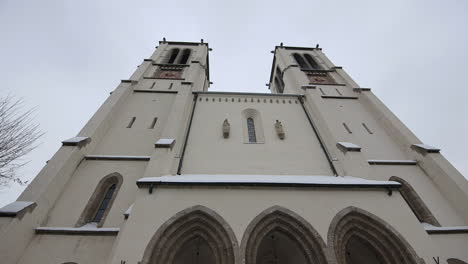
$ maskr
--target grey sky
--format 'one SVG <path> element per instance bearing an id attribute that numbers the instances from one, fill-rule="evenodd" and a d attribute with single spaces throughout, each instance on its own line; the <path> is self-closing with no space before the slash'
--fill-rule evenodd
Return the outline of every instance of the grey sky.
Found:
<path id="1" fill-rule="evenodd" d="M 126 79 L 145 58 L 149 57 L 158 41 L 165 37 L 169 40 L 198 41 L 202 38 L 214 49 L 210 55 L 212 90 L 259 92 L 269 92 L 265 86 L 268 81 L 272 58 L 271 50 L 281 42 L 293 46 L 314 46 L 318 42 L 324 51 L 335 64 L 341 66 L 363 87 L 369 87 L 424 143 L 442 148 L 442 152 L 464 175 L 468 175 L 467 153 L 468 145 L 467 135 L 468 91 L 464 80 L 468 67 L 468 1 L 460 0 L 432 1 L 239 1 L 37 1 L 1 0 L 0 5 L 0 56 L 1 96 L 9 93 L 24 98 L 28 106 L 38 106 L 37 121 L 46 133 L 39 148 L 29 155 L 30 163 L 20 172 L 24 180 L 33 178 L 60 146 L 60 141 L 74 136 L 87 121 L 122 79 Z M 23 187 L 14 185 L 0 190 L 0 206 L 15 199 Z"/>

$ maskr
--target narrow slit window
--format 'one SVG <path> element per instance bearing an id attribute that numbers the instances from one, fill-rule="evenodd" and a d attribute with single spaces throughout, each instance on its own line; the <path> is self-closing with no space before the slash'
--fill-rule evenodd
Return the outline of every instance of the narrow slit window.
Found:
<path id="1" fill-rule="evenodd" d="M 311 69 L 320 69 L 320 67 L 317 62 L 313 59 L 311 55 L 307 54 L 304 54 L 304 56 L 309 65 L 310 65 Z"/>
<path id="2" fill-rule="evenodd" d="M 168 88 L 169 90 L 172 89 L 173 83 L 170 83 L 169 87 Z"/>
<path id="3" fill-rule="evenodd" d="M 346 123 L 342 122 L 344 123 L 342 123 L 346 131 L 350 134 L 352 134 L 352 132 L 349 127 L 348 127 Z"/>
<path id="4" fill-rule="evenodd" d="M 247 118 L 247 123 L 248 135 L 249 143 L 255 143 L 257 142 L 255 128 L 254 120 L 251 118 Z"/>
<path id="5" fill-rule="evenodd" d="M 151 89 L 153 89 L 155 85 L 155 82 L 153 82 L 150 88 Z"/>
<path id="6" fill-rule="evenodd" d="M 322 88 L 319 88 L 319 91 L 323 94 L 321 95 L 326 95 Z"/>
<path id="7" fill-rule="evenodd" d="M 336 87 L 335 89 L 338 94 L 338 95 L 342 96 L 343 95 Z"/>
<path id="8" fill-rule="evenodd" d="M 362 125 L 369 134 L 373 134 L 373 131 L 371 130 L 370 129 L 365 123 L 362 123 Z"/>
<path id="9" fill-rule="evenodd" d="M 155 129 L 154 128 L 156 124 L 158 119 L 159 118 L 155 117 L 152 122 L 149 128 L 151 129 Z"/>
<path id="10" fill-rule="evenodd" d="M 169 64 L 173 64 L 175 61 L 180 50 L 176 48 L 174 49 L 172 49 L 171 52 L 170 56 L 167 62 Z"/>
<path id="11" fill-rule="evenodd" d="M 296 53 L 294 53 L 293 56 L 297 63 L 299 64 L 300 68 L 304 69 L 308 68 L 308 66 L 306 62 L 305 61 L 302 56 Z"/>
<path id="12" fill-rule="evenodd" d="M 179 64 L 187 64 L 189 58 L 191 53 L 191 50 L 189 49 L 184 49 L 182 53 L 182 56 L 180 60 Z"/>
<path id="13" fill-rule="evenodd" d="M 278 93 L 283 93 L 283 87 L 281 85 L 281 81 L 280 83 L 279 79 L 277 75 L 274 80 L 276 88 Z"/>
<path id="14" fill-rule="evenodd" d="M 110 202 L 112 198 L 116 188 L 116 184 L 112 184 L 107 190 L 105 195 L 99 206 L 99 207 L 94 217 L 93 218 L 92 222 L 99 223 L 104 215 L 105 212 L 109 205 L 109 201 Z"/>
<path id="15" fill-rule="evenodd" d="M 131 128 L 133 125 L 136 119 L 136 117 L 132 117 L 128 125 L 127 124 L 127 128 Z"/>

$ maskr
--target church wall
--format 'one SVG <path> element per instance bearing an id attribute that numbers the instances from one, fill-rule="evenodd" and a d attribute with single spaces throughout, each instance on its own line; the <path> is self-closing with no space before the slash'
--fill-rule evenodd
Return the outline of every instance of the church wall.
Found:
<path id="1" fill-rule="evenodd" d="M 113 236 L 107 236 L 57 235 L 36 235 L 28 247 L 18 264 L 58 264 L 71 262 L 75 262 L 81 264 L 89 264 L 104 263 L 110 253 L 115 237 Z"/>
<path id="2" fill-rule="evenodd" d="M 164 127 L 176 94 L 144 93 L 133 93 L 127 100 L 124 106 L 119 109 L 115 119 L 109 129 L 92 154 L 117 155 L 150 155 L 154 150 L 154 144 L 160 135 Z M 153 129 L 150 127 L 155 117 L 158 118 L 156 125 Z M 131 128 L 127 128 L 133 116 L 136 118 Z"/>
<path id="3" fill-rule="evenodd" d="M 326 243 L 330 223 L 337 213 L 348 206 L 354 206 L 367 211 L 381 218 L 398 231 L 413 247 L 419 256 L 423 257 L 428 261 L 434 256 L 443 254 L 432 242 L 424 229 L 398 192 L 394 192 L 392 196 L 388 196 L 386 190 L 361 190 L 297 188 L 241 188 L 235 187 L 221 188 L 217 187 L 207 188 L 196 187 L 174 188 L 159 186 L 150 195 L 147 189 L 141 189 L 125 228 L 119 235 L 126 238 L 116 245 L 115 254 L 111 263 L 120 263 L 120 260 L 125 260 L 129 263 L 137 262 L 141 259 L 146 246 L 153 235 L 162 224 L 178 212 L 195 205 L 203 205 L 213 210 L 226 220 L 233 230 L 238 240 L 239 245 L 246 228 L 253 218 L 269 207 L 278 205 L 289 209 L 306 219 L 318 232 Z M 463 254 L 464 246 L 459 245 L 454 251 Z"/>
<path id="4" fill-rule="evenodd" d="M 76 224 L 101 179 L 110 174 L 116 172 L 123 176 L 123 182 L 115 197 L 116 197 L 105 220 L 103 227 L 119 227 L 124 220 L 123 214 L 135 200 L 137 188 L 136 190 L 135 182 L 141 177 L 146 166 L 147 162 L 143 161 L 112 161 L 90 160 L 85 160 L 79 166 L 60 196 L 55 205 L 50 212 L 46 222 L 42 226 L 61 227 L 74 227 Z"/>
<path id="5" fill-rule="evenodd" d="M 213 174 L 275 174 L 308 175 L 333 175 L 322 149 L 308 121 L 299 101 L 296 97 L 212 95 L 202 95 L 198 98 L 183 162 L 182 173 L 187 174 L 198 174 L 202 173 Z M 253 109 L 259 113 L 260 118 L 255 125 L 257 136 L 257 144 L 248 143 L 246 131 L 246 118 L 242 112 L 248 109 Z M 282 141 L 276 133 L 275 126 L 276 119 L 282 123 L 285 133 L 285 137 Z M 222 127 L 225 118 L 230 124 L 230 131 L 229 138 L 223 138 Z"/>

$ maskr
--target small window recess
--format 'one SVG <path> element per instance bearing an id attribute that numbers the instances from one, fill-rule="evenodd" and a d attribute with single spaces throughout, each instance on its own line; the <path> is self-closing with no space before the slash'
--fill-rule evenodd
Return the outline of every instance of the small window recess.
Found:
<path id="1" fill-rule="evenodd" d="M 155 85 L 155 82 L 153 82 L 150 88 L 151 89 L 153 89 Z"/>
<path id="2" fill-rule="evenodd" d="M 154 118 L 149 128 L 150 129 L 154 129 L 158 119 L 159 118 L 155 117 Z"/>
<path id="3" fill-rule="evenodd" d="M 168 90 L 171 90 L 173 85 L 173 83 L 171 82 L 168 88 Z"/>
<path id="4" fill-rule="evenodd" d="M 343 124 L 342 122 L 343 126 L 348 133 L 351 134 L 352 134 L 352 132 L 349 127 L 348 127 L 346 123 L 343 122 Z"/>
<path id="5" fill-rule="evenodd" d="M 326 94 L 321 87 L 320 89 L 319 87 L 319 91 L 323 94 L 321 95 L 326 95 Z"/>
<path id="6" fill-rule="evenodd" d="M 343 96 L 343 94 L 337 89 L 339 88 L 335 88 L 335 89 L 338 94 L 338 95 Z"/>
<path id="7" fill-rule="evenodd" d="M 132 117 L 128 125 L 127 124 L 127 128 L 131 128 L 133 125 L 136 119 L 136 117 Z"/>
<path id="8" fill-rule="evenodd" d="M 168 59 L 167 63 L 170 64 L 174 64 L 175 61 L 178 55 L 180 50 L 177 48 L 175 48 L 171 50 L 169 59 Z"/>
<path id="9" fill-rule="evenodd" d="M 373 131 L 370 130 L 368 126 L 364 123 L 362 123 L 362 125 L 369 134 L 373 134 Z"/>

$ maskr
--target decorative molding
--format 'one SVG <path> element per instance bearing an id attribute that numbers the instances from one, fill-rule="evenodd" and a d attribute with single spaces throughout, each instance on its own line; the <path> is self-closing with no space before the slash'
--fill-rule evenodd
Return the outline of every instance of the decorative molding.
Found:
<path id="1" fill-rule="evenodd" d="M 324 99 L 358 99 L 358 97 L 352 96 L 339 96 L 325 95 L 320 96 Z"/>
<path id="2" fill-rule="evenodd" d="M 411 145 L 411 148 L 416 151 L 422 154 L 433 153 L 440 153 L 440 149 L 429 145 L 421 144 L 415 144 Z"/>
<path id="3" fill-rule="evenodd" d="M 175 139 L 169 139 L 163 138 L 165 139 L 160 139 L 155 143 L 155 147 L 158 148 L 168 148 L 172 149 L 176 141 Z"/>
<path id="4" fill-rule="evenodd" d="M 360 146 L 353 143 L 347 142 L 338 142 L 336 145 L 338 148 L 344 152 L 359 152 L 361 151 L 361 147 Z"/>
<path id="5" fill-rule="evenodd" d="M 262 93 L 254 93 L 234 92 L 214 92 L 196 91 L 191 92 L 194 94 L 203 95 L 237 95 L 256 96 L 265 96 L 290 97 L 303 97 L 303 95 L 299 94 L 282 94 Z"/>
<path id="6" fill-rule="evenodd" d="M 346 84 L 341 84 L 337 83 L 333 84 L 321 83 L 315 83 L 309 82 L 310 85 L 319 85 L 334 86 L 346 86 Z"/>
<path id="7" fill-rule="evenodd" d="M 86 145 L 90 142 L 91 142 L 91 138 L 87 137 L 75 137 L 62 141 L 62 145 L 65 146 L 75 146 L 82 147 Z"/>
<path id="8" fill-rule="evenodd" d="M 316 85 L 303 85 L 302 84 L 301 89 L 316 89 Z"/>
<path id="9" fill-rule="evenodd" d="M 153 62 L 153 59 L 144 59 L 144 61 L 151 62 Z"/>
<path id="10" fill-rule="evenodd" d="M 134 156 L 114 155 L 86 155 L 85 158 L 87 160 L 116 160 L 135 161 L 149 161 L 151 157 L 152 156 Z"/>
<path id="11" fill-rule="evenodd" d="M 417 161 L 413 160 L 368 160 L 368 163 L 371 165 L 417 165 Z"/>
<path id="12" fill-rule="evenodd" d="M 35 202 L 27 201 L 15 201 L 1 208 L 0 209 L 0 217 L 17 217 L 21 218 L 26 212 L 32 212 L 36 206 L 37 205 Z"/>
<path id="13" fill-rule="evenodd" d="M 181 82 L 182 85 L 193 85 L 193 82 Z"/>

